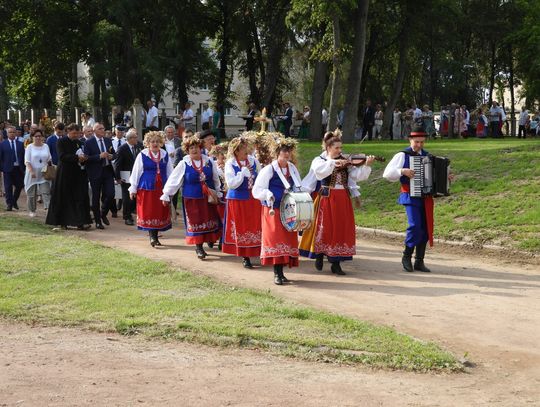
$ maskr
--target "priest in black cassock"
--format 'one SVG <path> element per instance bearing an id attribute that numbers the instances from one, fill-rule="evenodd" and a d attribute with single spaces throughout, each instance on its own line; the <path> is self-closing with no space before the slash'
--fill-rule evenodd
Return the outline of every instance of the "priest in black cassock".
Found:
<path id="1" fill-rule="evenodd" d="M 58 154 L 58 164 L 56 178 L 51 200 L 46 220 L 46 224 L 53 225 L 59 225 L 66 229 L 69 226 L 75 226 L 79 229 L 83 230 L 88 228 L 92 221 L 90 215 L 90 207 L 88 191 L 88 179 L 84 164 L 87 158 L 82 152 L 82 145 L 79 139 L 79 125 L 72 123 L 67 128 L 67 136 L 59 139 L 56 146 Z"/>

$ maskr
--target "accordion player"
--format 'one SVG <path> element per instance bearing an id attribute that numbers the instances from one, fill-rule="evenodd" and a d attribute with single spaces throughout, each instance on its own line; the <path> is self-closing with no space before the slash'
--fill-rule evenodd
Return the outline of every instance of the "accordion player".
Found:
<path id="1" fill-rule="evenodd" d="M 414 198 L 419 198 L 425 196 L 432 196 L 436 197 L 449 195 L 449 184 L 450 162 L 449 158 L 430 155 L 425 156 L 417 155 L 409 155 L 410 168 L 414 171 L 414 175 L 410 180 L 410 196 Z"/>

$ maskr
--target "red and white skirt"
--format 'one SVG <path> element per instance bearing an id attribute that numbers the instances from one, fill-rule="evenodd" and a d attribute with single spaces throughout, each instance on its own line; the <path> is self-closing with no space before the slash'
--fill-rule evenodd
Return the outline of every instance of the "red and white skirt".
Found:
<path id="1" fill-rule="evenodd" d="M 347 260 L 352 260 L 352 256 L 356 255 L 356 234 L 353 208 L 347 189 L 331 189 L 328 196 L 318 196 L 314 204 L 315 210 L 315 220 L 311 227 L 303 232 L 302 239 L 300 245 L 300 254 L 305 257 L 314 258 L 320 254 L 325 254 L 330 262 L 337 262 Z"/>
<path id="2" fill-rule="evenodd" d="M 155 230 L 164 231 L 171 228 L 171 214 L 169 206 L 164 206 L 160 198 L 162 194 L 162 187 L 163 187 L 161 178 L 158 174 L 156 178 L 155 186 L 154 190 L 147 190 L 139 189 L 137 192 L 136 206 L 137 216 L 137 226 L 139 230 Z"/>
<path id="3" fill-rule="evenodd" d="M 225 221 L 222 252 L 242 257 L 259 257 L 261 250 L 261 202 L 251 197 L 247 200 L 228 199 L 226 203 Z"/>
<path id="4" fill-rule="evenodd" d="M 183 209 L 184 221 L 186 232 L 185 242 L 190 245 L 201 244 L 207 242 L 212 243 L 220 239 L 221 232 L 221 224 L 219 215 L 217 210 L 217 206 L 209 203 L 206 197 L 204 198 L 183 198 Z"/>
<path id="5" fill-rule="evenodd" d="M 283 226 L 280 220 L 280 213 L 279 209 L 275 209 L 274 217 L 269 215 L 270 208 L 266 207 L 262 207 L 262 222 L 261 226 L 262 232 L 262 245 L 260 255 L 262 265 L 276 265 L 283 264 L 292 267 L 297 267 L 299 263 L 298 237 L 296 232 L 288 232 Z"/>

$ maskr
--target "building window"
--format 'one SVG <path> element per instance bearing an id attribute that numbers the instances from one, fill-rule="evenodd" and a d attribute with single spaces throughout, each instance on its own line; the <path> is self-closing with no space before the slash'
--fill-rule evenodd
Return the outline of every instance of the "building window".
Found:
<path id="1" fill-rule="evenodd" d="M 225 108 L 225 116 L 230 116 L 231 114 L 231 108 Z"/>

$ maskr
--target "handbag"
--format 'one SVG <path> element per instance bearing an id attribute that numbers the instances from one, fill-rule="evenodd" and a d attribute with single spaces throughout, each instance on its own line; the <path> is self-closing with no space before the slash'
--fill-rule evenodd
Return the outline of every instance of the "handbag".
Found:
<path id="1" fill-rule="evenodd" d="M 56 176 L 56 168 L 57 167 L 50 163 L 49 164 L 43 167 L 41 171 L 45 180 L 51 181 L 55 180 Z"/>

